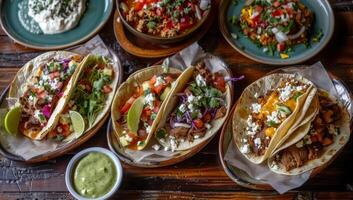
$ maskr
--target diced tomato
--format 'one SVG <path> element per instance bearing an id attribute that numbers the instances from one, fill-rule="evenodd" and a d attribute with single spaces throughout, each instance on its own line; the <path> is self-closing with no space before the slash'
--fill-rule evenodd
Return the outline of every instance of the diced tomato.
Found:
<path id="1" fill-rule="evenodd" d="M 135 100 L 137 98 L 133 97 L 130 97 L 129 99 L 124 105 L 121 109 L 120 112 L 122 113 L 126 113 L 128 111 Z"/>
<path id="2" fill-rule="evenodd" d="M 174 25 L 172 21 L 173 20 L 169 20 L 166 25 L 167 28 L 170 29 L 174 27 Z"/>
<path id="3" fill-rule="evenodd" d="M 160 108 L 158 107 L 154 107 L 153 110 L 154 113 L 158 113 L 158 112 Z"/>
<path id="4" fill-rule="evenodd" d="M 197 119 L 193 121 L 195 126 L 199 129 L 203 128 L 204 127 L 204 123 L 201 119 Z"/>
<path id="5" fill-rule="evenodd" d="M 70 130 L 70 126 L 67 124 L 63 125 L 61 125 L 62 129 L 62 133 L 65 137 L 69 135 L 71 133 Z"/>
<path id="6" fill-rule="evenodd" d="M 109 85 L 105 85 L 104 87 L 103 85 L 103 93 L 107 94 L 111 92 L 112 90 L 112 89 Z"/>
<path id="7" fill-rule="evenodd" d="M 262 6 L 257 5 L 255 8 L 256 11 L 260 13 L 261 13 L 262 9 L 263 10 Z"/>
<path id="8" fill-rule="evenodd" d="M 276 11 L 272 12 L 272 15 L 273 17 L 280 16 L 283 14 L 281 10 L 274 10 Z"/>
<path id="9" fill-rule="evenodd" d="M 159 16 L 161 16 L 163 12 L 163 10 L 159 8 L 157 9 L 156 10 L 156 14 Z"/>
<path id="10" fill-rule="evenodd" d="M 144 0 L 142 0 L 135 2 L 134 7 L 134 8 L 137 12 L 138 11 L 142 10 L 144 5 L 145 5 L 145 4 Z"/>
<path id="11" fill-rule="evenodd" d="M 273 6 L 277 8 L 278 7 L 281 5 L 279 1 L 275 1 L 273 4 Z"/>
<path id="12" fill-rule="evenodd" d="M 152 113 L 151 109 L 145 108 L 143 111 L 142 115 L 147 117 L 148 119 L 150 117 Z"/>
<path id="13" fill-rule="evenodd" d="M 150 81 L 150 85 L 153 86 L 156 82 L 157 77 L 155 74 L 151 79 Z"/>
<path id="14" fill-rule="evenodd" d="M 47 95 L 48 94 L 44 91 L 42 91 L 42 92 L 38 94 L 38 96 L 40 99 L 44 99 Z"/>
<path id="15" fill-rule="evenodd" d="M 154 92 L 159 95 L 160 95 L 162 90 L 163 90 L 165 86 L 161 85 L 157 85 L 159 86 L 153 88 Z"/>
<path id="16" fill-rule="evenodd" d="M 188 16 L 181 18 L 180 22 L 181 20 L 180 27 L 180 31 L 186 30 L 187 29 L 191 27 L 192 27 L 193 24 L 190 22 L 190 20 Z"/>
<path id="17" fill-rule="evenodd" d="M 154 107 L 160 107 L 161 103 L 160 101 L 156 99 L 154 102 Z"/>
<path id="18" fill-rule="evenodd" d="M 224 77 L 219 75 L 220 76 L 216 76 L 214 82 L 214 86 L 221 91 L 224 92 L 226 91 L 226 83 L 224 79 Z"/>
<path id="19" fill-rule="evenodd" d="M 286 48 L 286 47 L 285 43 L 281 42 L 283 43 L 278 43 L 277 46 L 277 50 L 280 52 L 284 51 Z"/>

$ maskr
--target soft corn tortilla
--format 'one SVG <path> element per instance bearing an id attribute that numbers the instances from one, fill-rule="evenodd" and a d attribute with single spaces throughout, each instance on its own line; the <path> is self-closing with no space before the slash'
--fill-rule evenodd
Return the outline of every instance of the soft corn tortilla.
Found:
<path id="1" fill-rule="evenodd" d="M 184 71 L 182 75 L 178 78 L 177 83 L 170 96 L 169 97 L 168 102 L 164 108 L 162 118 L 158 125 L 157 130 L 161 128 L 165 127 L 168 117 L 175 109 L 179 104 L 179 98 L 176 94 L 184 91 L 188 84 L 191 80 L 193 76 L 194 70 L 195 72 L 195 67 L 190 67 Z M 204 136 L 200 138 L 196 139 L 192 142 L 186 141 L 180 142 L 175 150 L 178 151 L 187 150 L 192 148 L 206 141 L 215 135 L 222 126 L 228 115 L 230 111 L 231 105 L 231 94 L 230 87 L 227 83 L 225 95 L 225 99 L 227 111 L 225 115 L 221 118 L 211 121 L 212 128 L 207 130 Z M 156 137 L 157 141 L 164 147 L 168 147 L 169 145 Z"/>
<path id="2" fill-rule="evenodd" d="M 125 103 L 135 92 L 137 88 L 136 85 L 142 85 L 146 81 L 150 80 L 154 75 L 165 73 L 165 68 L 160 65 L 149 67 L 145 69 L 140 70 L 134 73 L 123 83 L 120 86 L 117 90 L 115 97 L 114 97 L 111 109 L 114 133 L 119 138 L 122 134 L 123 128 L 123 124 L 118 123 L 117 121 L 121 116 L 120 109 Z M 163 113 L 163 109 L 165 105 L 168 100 L 168 96 L 172 93 L 174 86 L 172 86 L 171 90 L 167 97 L 162 103 L 155 119 L 151 127 L 151 131 L 148 135 L 143 146 L 139 146 L 139 150 L 144 149 L 153 135 L 157 125 Z M 178 69 L 174 68 L 169 68 L 167 73 L 175 74 L 179 74 L 182 72 Z M 176 84 L 176 80 L 175 82 L 172 84 Z M 140 120 L 139 118 L 135 120 Z"/>
<path id="3" fill-rule="evenodd" d="M 340 134 L 335 137 L 333 144 L 329 145 L 328 147 L 323 149 L 323 154 L 319 158 L 308 161 L 306 164 L 298 168 L 295 168 L 289 171 L 286 170 L 285 167 L 278 164 L 276 168 L 272 163 L 274 161 L 275 157 L 281 150 L 285 149 L 294 144 L 298 142 L 307 135 L 310 130 L 311 124 L 315 117 L 310 121 L 296 129 L 290 136 L 283 144 L 280 148 L 275 151 L 268 160 L 267 165 L 273 172 L 286 175 L 297 175 L 313 169 L 317 167 L 322 166 L 328 163 L 340 149 L 342 149 L 348 141 L 350 136 L 350 118 L 348 112 L 342 105 L 340 102 L 338 102 L 342 112 L 342 118 L 336 123 L 340 128 Z M 329 96 L 334 101 L 335 101 L 335 97 Z"/>
<path id="4" fill-rule="evenodd" d="M 67 58 L 77 55 L 79 55 L 74 53 L 65 51 L 51 51 L 53 52 L 48 52 L 41 55 L 35 58 L 24 65 L 17 73 L 15 77 L 10 86 L 9 93 L 9 98 L 19 99 L 27 89 L 27 86 L 30 82 L 32 78 L 37 72 L 40 67 L 48 62 L 53 59 L 61 60 Z M 63 96 L 59 100 L 48 121 L 45 127 L 43 127 L 40 131 L 32 129 L 25 130 L 23 134 L 28 137 L 35 140 L 39 140 L 43 139 L 50 130 L 55 127 L 56 122 L 59 120 L 59 114 L 64 108 L 68 100 L 68 96 L 71 92 L 73 88 L 72 86 L 74 82 L 74 80 L 77 75 L 79 71 L 80 65 L 78 65 L 75 71 L 71 77 L 67 85 L 63 90 Z M 22 81 L 25 80 L 25 82 Z"/>
<path id="5" fill-rule="evenodd" d="M 89 131 L 97 125 L 105 116 L 109 110 L 116 90 L 118 85 L 118 78 L 119 76 L 114 68 L 113 64 L 110 65 L 112 65 L 112 69 L 114 73 L 113 75 L 113 79 L 110 85 L 112 89 L 112 90 L 107 96 L 104 107 L 97 116 L 95 120 L 91 125 L 87 123 L 88 127 L 85 129 L 84 133 L 88 132 Z M 80 66 L 78 75 L 74 78 L 74 88 L 70 94 L 68 98 L 69 99 L 68 101 L 72 100 L 75 101 L 75 99 L 72 99 L 71 96 L 75 91 L 75 89 L 79 80 L 81 79 L 83 72 L 86 67 L 89 67 L 99 62 L 98 57 L 94 55 L 90 54 L 86 56 L 84 60 Z M 65 142 L 69 142 L 72 140 L 77 138 L 77 137 L 73 132 L 72 134 L 68 136 L 65 140 Z"/>
<path id="6" fill-rule="evenodd" d="M 295 109 L 289 117 L 284 121 L 281 124 L 277 129 L 272 138 L 265 153 L 261 156 L 257 156 L 253 153 L 243 154 L 248 160 L 256 164 L 260 164 L 269 157 L 272 151 L 281 140 L 281 139 L 285 137 L 291 127 L 295 124 L 297 120 L 301 121 L 303 117 L 296 118 L 298 117 L 296 116 L 302 112 L 306 113 L 309 106 L 316 93 L 316 89 L 311 81 L 308 80 L 301 76 L 294 74 L 276 73 L 264 77 L 256 81 L 247 87 L 244 91 L 239 99 L 233 115 L 233 135 L 234 141 L 238 149 L 243 145 L 241 140 L 246 133 L 247 121 L 248 116 L 251 112 L 251 104 L 257 102 L 256 93 L 260 96 L 266 94 L 269 90 L 278 88 L 280 82 L 285 79 L 292 78 L 309 85 L 309 87 L 306 92 L 298 98 L 298 101 Z"/>

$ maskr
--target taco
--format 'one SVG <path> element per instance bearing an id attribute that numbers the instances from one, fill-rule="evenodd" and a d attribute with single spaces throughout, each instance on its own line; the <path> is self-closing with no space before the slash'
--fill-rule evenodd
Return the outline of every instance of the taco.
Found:
<path id="1" fill-rule="evenodd" d="M 170 97 L 166 105 L 163 116 L 158 126 L 155 136 L 158 141 L 164 148 L 166 150 L 176 151 L 189 149 L 209 139 L 216 134 L 221 127 L 227 116 L 230 110 L 231 104 L 231 93 L 229 85 L 226 82 L 223 74 L 217 72 L 212 74 L 202 61 L 194 67 L 190 67 L 179 77 L 177 85 Z"/>
<path id="2" fill-rule="evenodd" d="M 117 85 L 118 77 L 115 73 L 112 63 L 108 58 L 97 55 L 87 55 L 85 58 L 80 67 L 78 76 L 75 77 L 74 84 L 74 88 L 68 97 L 68 100 L 63 111 L 59 114 L 59 119 L 55 127 L 48 132 L 47 138 L 56 140 L 57 141 L 63 141 L 61 140 L 69 141 L 80 136 L 72 133 L 76 133 L 73 127 L 69 113 L 71 111 L 76 111 L 81 114 L 85 122 L 85 132 L 89 131 L 93 127 L 102 120 L 105 115 L 109 110 Z"/>
<path id="3" fill-rule="evenodd" d="M 181 74 L 181 70 L 174 68 L 165 68 L 159 65 L 138 71 L 131 75 L 118 89 L 113 101 L 112 109 L 111 109 L 114 132 L 118 138 L 119 143 L 126 148 L 134 150 L 142 150 L 148 143 L 155 130 L 156 126 L 160 119 L 168 96 L 175 86 L 177 77 Z"/>
<path id="4" fill-rule="evenodd" d="M 21 113 L 19 127 L 19 132 L 32 139 L 39 140 L 45 137 L 57 120 L 57 116 L 62 110 L 64 108 L 67 97 L 70 93 L 74 79 L 78 72 L 79 64 L 82 58 L 81 56 L 73 53 L 62 51 L 58 51 L 54 52 L 49 52 L 41 55 L 26 64 L 17 74 L 15 79 L 11 84 L 9 92 L 9 98 L 13 98 L 18 99 L 18 103 L 21 108 Z M 20 84 L 22 80 L 28 80 L 24 83 Z"/>
<path id="5" fill-rule="evenodd" d="M 279 149 L 276 150 L 268 160 L 268 165 L 271 170 L 279 174 L 292 175 L 297 175 L 328 163 L 339 150 L 348 142 L 350 134 L 350 121 L 348 113 L 337 100 L 326 92 L 322 91 L 318 92 L 319 106 L 319 111 L 315 118 L 311 121 L 298 128 Z"/>
<path id="6" fill-rule="evenodd" d="M 290 74 L 278 74 L 280 73 L 267 76 L 260 79 L 247 87 L 244 91 L 239 100 L 233 116 L 233 136 L 235 144 L 240 151 L 247 159 L 256 164 L 261 163 L 268 158 L 271 153 L 273 148 L 287 135 L 290 128 L 298 122 L 302 121 L 305 116 L 300 113 L 305 113 L 309 108 L 313 98 L 314 98 L 317 90 L 310 81 L 298 75 Z"/>

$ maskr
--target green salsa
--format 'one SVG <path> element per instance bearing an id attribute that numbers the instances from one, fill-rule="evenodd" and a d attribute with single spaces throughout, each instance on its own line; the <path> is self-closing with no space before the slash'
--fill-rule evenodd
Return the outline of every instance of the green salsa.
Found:
<path id="1" fill-rule="evenodd" d="M 74 178 L 73 180 L 75 189 L 78 193 L 84 197 L 91 198 L 97 198 L 102 196 L 108 193 L 116 182 L 116 175 L 117 171 L 113 162 L 107 155 L 101 153 L 95 152 L 90 153 L 80 160 L 74 172 Z"/>

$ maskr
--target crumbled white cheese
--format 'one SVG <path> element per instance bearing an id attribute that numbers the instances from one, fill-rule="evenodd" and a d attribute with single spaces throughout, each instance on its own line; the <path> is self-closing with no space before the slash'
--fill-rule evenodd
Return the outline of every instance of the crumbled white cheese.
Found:
<path id="1" fill-rule="evenodd" d="M 256 147 L 260 147 L 261 145 L 261 139 L 260 138 L 256 138 L 255 140 L 254 138 L 254 143 Z"/>
<path id="2" fill-rule="evenodd" d="M 156 79 L 156 81 L 154 85 L 155 87 L 159 87 L 158 86 L 166 83 L 163 77 L 162 76 L 158 76 Z"/>
<path id="3" fill-rule="evenodd" d="M 273 161 L 271 165 L 271 166 L 274 170 L 278 170 L 279 168 L 279 167 L 275 161 Z M 277 153 L 277 155 L 278 155 L 278 154 Z"/>
<path id="4" fill-rule="evenodd" d="M 267 117 L 267 122 L 271 122 L 271 121 L 277 124 L 279 124 L 281 122 L 279 118 L 278 117 L 278 112 L 277 111 L 273 111 L 270 116 L 269 114 Z"/>
<path id="5" fill-rule="evenodd" d="M 165 148 L 164 146 L 164 151 L 169 151 L 170 149 L 167 145 Z"/>
<path id="6" fill-rule="evenodd" d="M 171 139 L 173 140 L 170 140 L 171 150 L 173 153 L 177 147 L 177 143 L 175 139 Z"/>
<path id="7" fill-rule="evenodd" d="M 249 144 L 246 144 L 240 147 L 240 152 L 244 154 L 250 153 L 250 149 Z"/>
<path id="8" fill-rule="evenodd" d="M 183 113 L 185 113 L 187 108 L 186 109 L 186 105 L 185 104 L 181 104 L 179 107 L 179 111 Z"/>
<path id="9" fill-rule="evenodd" d="M 155 99 L 154 95 L 151 93 L 147 95 L 144 99 L 144 104 L 147 105 L 152 108 L 154 107 L 154 103 Z"/>
<path id="10" fill-rule="evenodd" d="M 201 87 L 204 86 L 206 86 L 206 82 L 204 78 L 199 74 L 196 76 L 196 84 Z"/>
<path id="11" fill-rule="evenodd" d="M 252 117 L 250 114 L 247 120 L 247 128 L 246 128 L 248 136 L 249 135 L 255 135 L 260 128 L 260 126 L 256 123 L 252 121 Z"/>
<path id="12" fill-rule="evenodd" d="M 194 139 L 197 139 L 201 136 L 198 135 L 194 135 Z"/>
<path id="13" fill-rule="evenodd" d="M 146 129 L 146 131 L 148 134 L 151 133 L 151 126 L 147 126 Z"/>
<path id="14" fill-rule="evenodd" d="M 251 106 L 252 111 L 257 114 L 260 112 L 262 106 L 260 105 L 262 104 L 255 103 L 254 102 Z"/>
<path id="15" fill-rule="evenodd" d="M 294 87 L 290 85 L 286 85 L 286 87 L 282 88 L 279 89 L 280 94 L 279 99 L 280 100 L 283 102 L 287 101 L 290 98 L 291 94 L 295 89 Z"/>
<path id="16" fill-rule="evenodd" d="M 260 95 L 256 92 L 254 95 L 254 98 L 258 98 L 259 96 Z"/>
<path id="17" fill-rule="evenodd" d="M 328 132 L 333 135 L 336 135 L 337 134 L 336 131 L 334 124 L 330 124 L 328 127 Z"/>
<path id="18" fill-rule="evenodd" d="M 195 101 L 196 97 L 191 94 L 191 96 L 190 94 L 187 98 L 187 101 L 191 104 Z"/>
<path id="19" fill-rule="evenodd" d="M 160 145 L 156 144 L 155 144 L 151 147 L 156 151 L 158 151 L 160 149 Z"/>
<path id="20" fill-rule="evenodd" d="M 211 129 L 212 126 L 210 125 L 212 124 L 206 123 L 205 124 L 206 129 Z"/>

